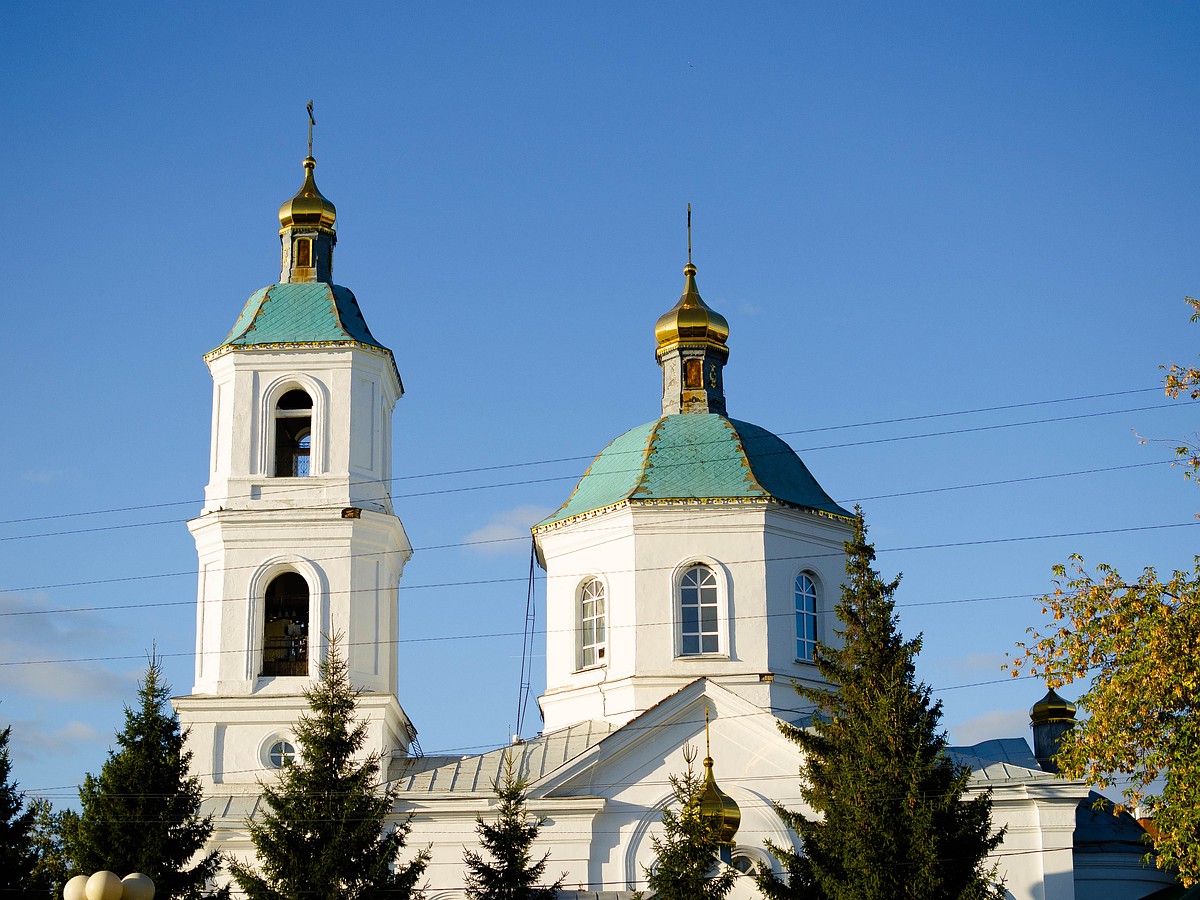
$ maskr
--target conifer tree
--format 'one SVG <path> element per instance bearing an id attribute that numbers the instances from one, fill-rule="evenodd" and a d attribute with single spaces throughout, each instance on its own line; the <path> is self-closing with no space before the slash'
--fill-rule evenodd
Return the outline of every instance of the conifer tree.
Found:
<path id="1" fill-rule="evenodd" d="M 539 833 L 544 820 L 529 815 L 526 806 L 526 784 L 514 771 L 514 761 L 510 752 L 504 755 L 504 773 L 495 786 L 498 802 L 497 817 L 493 823 L 485 822 L 482 816 L 477 816 L 477 833 L 489 859 L 471 850 L 464 850 L 464 862 L 467 868 L 466 891 L 469 900 L 552 900 L 562 885 L 566 873 L 551 885 L 541 887 L 538 883 L 544 874 L 550 854 L 545 852 L 536 862 L 531 859 L 531 848 Z"/>
<path id="2" fill-rule="evenodd" d="M 669 806 L 662 813 L 663 833 L 651 838 L 656 864 L 646 869 L 647 887 L 653 900 L 721 900 L 730 892 L 738 875 L 737 871 L 720 863 L 720 830 L 718 825 L 702 815 L 699 802 L 704 788 L 704 778 L 694 771 L 695 748 L 684 746 L 686 769 L 682 774 L 669 776 L 675 809 Z"/>
<path id="3" fill-rule="evenodd" d="M 62 896 L 62 891 L 68 879 L 69 864 L 63 843 L 64 822 L 73 818 L 75 814 L 70 811 L 56 812 L 48 798 L 35 798 L 30 804 L 30 809 L 34 814 L 34 821 L 31 833 L 31 843 L 37 858 L 31 877 L 30 896 L 45 900 L 56 900 Z"/>
<path id="4" fill-rule="evenodd" d="M 874 568 L 874 547 L 867 542 L 862 512 L 858 509 L 853 536 L 845 545 L 847 581 L 836 609 L 843 646 L 817 646 L 817 669 L 836 690 L 828 691 L 797 686 L 798 693 L 817 709 L 810 729 L 781 724 L 783 733 L 802 748 L 801 794 L 819 818 L 811 818 L 777 804 L 777 812 L 802 840 L 802 852 L 771 846 L 790 876 L 786 884 L 768 873 L 759 876 L 760 886 L 769 898 L 814 898 L 818 900 L 976 900 L 1005 896 L 993 883 L 994 868 L 987 865 L 986 856 L 1003 838 L 990 830 L 991 795 L 983 794 L 964 801 L 970 771 L 947 756 L 945 733 L 939 729 L 941 706 L 914 673 L 922 638 L 905 641 L 899 631 L 892 598 L 900 578 L 885 583 Z"/>
<path id="5" fill-rule="evenodd" d="M 202 852 L 213 831 L 211 817 L 198 814 L 202 798 L 199 780 L 188 773 L 192 754 L 185 749 L 187 737 L 169 703 L 169 686 L 163 681 L 160 661 L 152 654 L 138 691 L 136 708 L 126 707 L 124 728 L 116 737 L 118 748 L 110 751 L 98 777 L 88 773 L 79 791 L 81 806 L 78 815 L 63 818 L 63 843 L 73 874 L 90 874 L 103 869 L 125 874 L 139 871 L 154 880 L 157 900 L 195 900 L 207 892 L 209 882 L 220 868 L 221 858 L 217 851 Z"/>
<path id="6" fill-rule="evenodd" d="M 32 807 L 26 807 L 24 796 L 18 789 L 18 785 L 10 780 L 11 763 L 8 745 L 12 726 L 0 730 L 0 896 L 23 896 L 32 887 L 32 876 L 37 860 L 37 855 L 33 845 L 33 828 L 36 814 Z"/>
<path id="7" fill-rule="evenodd" d="M 356 693 L 350 682 L 348 665 L 333 637 L 316 683 L 304 692 L 312 712 L 301 717 L 295 728 L 298 747 L 297 759 L 284 765 L 277 782 L 262 785 L 265 810 L 247 825 L 262 871 L 236 861 L 229 863 L 234 879 L 251 900 L 406 900 L 422 896 L 416 884 L 427 864 L 428 854 L 425 850 L 404 866 L 396 862 L 411 827 L 407 819 L 389 831 L 386 823 L 395 802 L 395 790 L 380 785 L 380 755 L 357 756 L 366 739 L 366 723 L 355 719 Z"/>

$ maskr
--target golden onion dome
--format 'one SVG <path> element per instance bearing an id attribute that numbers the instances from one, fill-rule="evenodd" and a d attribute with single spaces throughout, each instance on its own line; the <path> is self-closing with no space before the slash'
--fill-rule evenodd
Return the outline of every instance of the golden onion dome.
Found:
<path id="1" fill-rule="evenodd" d="M 316 185 L 314 177 L 315 159 L 310 155 L 304 159 L 305 176 L 302 186 L 294 197 L 280 206 L 279 219 L 282 228 L 293 226 L 302 226 L 334 228 L 336 219 L 336 209 L 334 204 L 322 195 Z"/>
<path id="2" fill-rule="evenodd" d="M 729 326 L 725 317 L 708 307 L 700 297 L 696 284 L 696 267 L 690 262 L 684 267 L 685 281 L 684 290 L 678 303 L 670 310 L 659 318 L 654 329 L 659 353 L 679 342 L 716 344 L 724 349 L 729 333 Z"/>
<path id="3" fill-rule="evenodd" d="M 699 814 L 718 829 L 720 843 L 731 845 L 740 825 L 741 815 L 739 805 L 716 784 L 711 756 L 707 756 L 703 762 L 705 773 L 703 788 L 698 798 Z"/>
<path id="4" fill-rule="evenodd" d="M 1034 704 L 1030 711 L 1030 718 L 1033 726 L 1055 722 L 1075 721 L 1076 711 L 1076 705 L 1058 695 L 1053 689 L 1049 689 L 1047 693 L 1041 700 Z"/>

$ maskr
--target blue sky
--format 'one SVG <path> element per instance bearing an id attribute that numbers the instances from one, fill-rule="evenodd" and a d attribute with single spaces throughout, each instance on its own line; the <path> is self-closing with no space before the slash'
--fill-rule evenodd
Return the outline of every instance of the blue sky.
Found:
<path id="1" fill-rule="evenodd" d="M 1159 445 L 1141 446 L 1136 435 L 1173 440 L 1194 432 L 1195 406 L 1161 397 L 1159 363 L 1194 359 L 1197 331 L 1181 299 L 1199 291 L 1196 245 L 1199 8 L 1190 4 L 727 4 L 352 4 L 313 12 L 264 4 L 14 4 L 0 38 L 7 208 L 4 377 L 9 384 L 0 543 L 0 721 L 13 723 L 14 774 L 25 788 L 69 803 L 84 772 L 98 770 L 152 644 L 178 694 L 191 688 L 196 558 L 184 521 L 198 512 L 207 469 L 211 385 L 200 355 L 220 343 L 250 292 L 278 278 L 277 206 L 300 185 L 307 99 L 316 100 L 318 182 L 340 211 L 335 280 L 354 289 L 375 336 L 393 349 L 408 392 L 396 409 L 395 503 L 417 551 L 402 582 L 400 696 L 426 751 L 481 749 L 506 742 L 515 720 L 530 522 L 562 502 L 589 459 L 617 434 L 659 413 L 652 325 L 682 289 L 685 204 L 692 202 L 700 292 L 730 320 L 729 412 L 786 436 L 833 498 L 863 503 L 884 574 L 905 573 L 897 598 L 904 632 L 925 634 L 919 674 L 939 691 L 954 741 L 1021 733 L 1038 684 L 1002 681 L 1001 662 L 1040 612 L 1028 598 L 1051 587 L 1050 567 L 1073 551 L 1126 568 L 1187 566 L 1196 552 L 1196 495 Z"/>

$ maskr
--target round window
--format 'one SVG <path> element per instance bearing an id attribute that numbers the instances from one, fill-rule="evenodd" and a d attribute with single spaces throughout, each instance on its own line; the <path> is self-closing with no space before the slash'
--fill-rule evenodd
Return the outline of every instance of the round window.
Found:
<path id="1" fill-rule="evenodd" d="M 760 861 L 744 854 L 737 854 L 732 857 L 731 863 L 732 867 L 744 875 L 752 875 L 757 873 L 762 867 Z"/>
<path id="2" fill-rule="evenodd" d="M 268 752 L 268 759 L 272 768 L 282 768 L 295 760 L 295 749 L 293 745 L 286 741 L 281 740 L 273 743 Z"/>

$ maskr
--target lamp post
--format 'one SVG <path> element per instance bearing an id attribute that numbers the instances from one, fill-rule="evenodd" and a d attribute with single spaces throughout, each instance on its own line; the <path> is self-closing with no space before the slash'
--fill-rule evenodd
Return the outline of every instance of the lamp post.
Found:
<path id="1" fill-rule="evenodd" d="M 153 900 L 155 887 L 151 879 L 145 874 L 133 873 L 122 879 L 113 872 L 105 870 L 94 873 L 90 876 L 82 875 L 73 876 L 63 888 L 63 900 Z"/>

